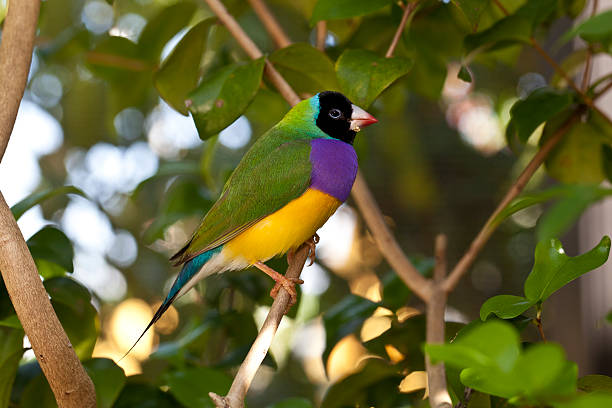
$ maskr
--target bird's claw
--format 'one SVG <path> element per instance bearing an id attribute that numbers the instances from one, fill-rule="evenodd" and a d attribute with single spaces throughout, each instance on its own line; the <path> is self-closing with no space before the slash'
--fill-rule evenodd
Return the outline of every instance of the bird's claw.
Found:
<path id="1" fill-rule="evenodd" d="M 315 233 L 309 240 L 304 243 L 309 246 L 309 253 L 308 257 L 310 261 L 310 262 L 309 266 L 313 265 L 316 255 L 316 244 L 318 244 L 320 240 L 320 237 Z"/>
<path id="2" fill-rule="evenodd" d="M 295 284 L 302 284 L 305 282 L 301 279 L 297 278 L 290 278 L 283 276 L 277 280 L 275 285 L 270 292 L 270 296 L 275 300 L 281 287 L 285 289 L 290 296 L 290 301 L 285 312 L 285 315 L 291 307 L 297 302 L 297 293 L 295 288 Z"/>

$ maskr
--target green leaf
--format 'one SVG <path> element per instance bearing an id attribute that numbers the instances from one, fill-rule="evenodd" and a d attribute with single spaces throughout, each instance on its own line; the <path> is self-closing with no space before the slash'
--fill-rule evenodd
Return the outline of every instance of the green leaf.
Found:
<path id="1" fill-rule="evenodd" d="M 122 369 L 111 360 L 106 358 L 96 358 L 83 362 L 83 365 L 94 384 L 96 392 L 96 397 L 99 408 L 111 408 L 118 397 L 126 382 L 126 377 Z"/>
<path id="2" fill-rule="evenodd" d="M 200 74 L 200 64 L 205 48 L 210 28 L 216 20 L 211 18 L 203 21 L 192 28 L 181 40 L 176 46 L 171 53 L 163 62 L 160 68 L 154 73 L 153 82 L 159 93 L 166 102 L 175 109 L 184 115 L 188 115 L 188 110 L 185 104 L 188 95 L 197 85 Z"/>
<path id="3" fill-rule="evenodd" d="M 169 387 L 169 390 L 179 402 L 188 408 L 214 408 L 215 406 L 208 395 L 210 391 L 224 396 L 228 392 L 232 382 L 230 378 L 222 372 L 206 367 L 197 367 L 169 372 L 165 377 Z"/>
<path id="4" fill-rule="evenodd" d="M 543 191 L 529 194 L 525 194 L 515 199 L 496 216 L 492 221 L 492 225 L 496 226 L 511 215 L 531 206 L 556 198 L 569 194 L 570 189 L 567 187 L 574 187 L 572 186 L 558 186 Z"/>
<path id="5" fill-rule="evenodd" d="M 12 314 L 2 319 L 0 319 L 0 326 L 3 327 L 13 328 L 18 329 L 22 329 L 22 326 L 16 314 Z"/>
<path id="6" fill-rule="evenodd" d="M 0 371 L 0 407 L 4 408 L 9 406 L 9 401 L 15 378 L 20 361 L 24 351 L 23 346 L 24 331 L 20 328 L 0 327 L 0 367 L 3 367 Z"/>
<path id="7" fill-rule="evenodd" d="M 386 379 L 393 378 L 397 378 L 397 385 L 402 376 L 397 367 L 392 366 L 382 359 L 374 358 L 370 358 L 365 361 L 361 370 L 357 373 L 353 374 L 334 384 L 328 389 L 321 404 L 321 408 L 341 408 L 351 406 L 367 406 L 363 395 L 367 388 Z"/>
<path id="8" fill-rule="evenodd" d="M 598 391 L 606 392 L 612 394 L 612 378 L 608 376 L 595 374 L 585 376 L 578 379 L 577 384 L 579 390 L 589 393 L 593 392 Z"/>
<path id="9" fill-rule="evenodd" d="M 515 318 L 534 305 L 535 303 L 523 297 L 510 295 L 499 295 L 488 299 L 481 307 L 480 312 L 480 317 L 483 321 L 487 319 L 489 315 L 493 314 L 502 319 L 510 319 Z"/>
<path id="10" fill-rule="evenodd" d="M 225 67 L 204 78 L 200 86 L 189 95 L 189 108 L 199 133 L 200 138 L 204 140 L 216 134 L 235 121 L 247 108 L 259 89 L 266 59 L 261 58 L 247 63 L 235 63 Z"/>
<path id="11" fill-rule="evenodd" d="M 391 4 L 393 0 L 318 0 L 314 8 L 310 22 L 312 26 L 319 21 L 326 20 L 342 19 L 346 18 L 355 17 L 371 13 L 384 7 Z"/>
<path id="12" fill-rule="evenodd" d="M 566 41 L 577 35 L 586 41 L 592 43 L 594 42 L 601 43 L 608 46 L 612 40 L 612 10 L 610 10 L 596 15 L 588 19 L 572 29 L 562 37 Z"/>
<path id="13" fill-rule="evenodd" d="M 363 108 L 368 108 L 371 103 L 389 86 L 395 81 L 408 73 L 412 65 L 412 60 L 400 57 L 384 58 L 373 52 L 364 50 L 345 50 L 339 58 L 336 64 L 336 71 L 341 90 L 355 104 Z"/>
<path id="14" fill-rule="evenodd" d="M 511 15 L 500 20 L 492 26 L 484 31 L 466 36 L 464 40 L 464 46 L 467 54 L 481 47 L 488 49 L 495 49 L 519 43 L 528 43 L 530 36 L 532 23 L 529 19 L 520 15 Z"/>
<path id="15" fill-rule="evenodd" d="M 470 83 L 472 82 L 472 77 L 470 72 L 466 66 L 464 65 L 462 65 L 458 73 L 458 78 L 465 82 Z"/>
<path id="16" fill-rule="evenodd" d="M 518 134 L 518 138 L 521 142 L 525 143 L 538 126 L 545 122 L 549 119 L 563 111 L 572 105 L 573 101 L 573 95 L 566 91 L 557 91 L 547 87 L 534 90 L 526 99 L 517 101 L 513 106 L 510 111 L 512 127 L 508 126 L 508 131 L 515 130 Z"/>
<path id="17" fill-rule="evenodd" d="M 612 147 L 606 144 L 602 144 L 602 165 L 605 176 L 608 181 L 612 181 Z"/>
<path id="18" fill-rule="evenodd" d="M 537 240 L 540 241 L 551 238 L 563 236 L 589 206 L 595 202 L 610 194 L 610 190 L 603 189 L 596 185 L 570 185 L 568 188 L 568 194 L 552 206 L 539 220 L 537 227 Z"/>
<path id="19" fill-rule="evenodd" d="M 453 4 L 455 4 L 463 13 L 469 22 L 473 30 L 477 29 L 481 16 L 489 4 L 489 0 L 453 0 Z M 471 82 L 470 80 L 465 82 Z"/>
<path id="20" fill-rule="evenodd" d="M 605 393 L 599 393 L 594 393 L 584 394 L 580 394 L 568 401 L 564 401 L 550 402 L 554 408 L 597 408 L 608 407 L 612 406 L 612 395 Z"/>
<path id="21" fill-rule="evenodd" d="M 54 227 L 47 226 L 41 229 L 28 240 L 27 244 L 32 256 L 36 260 L 45 260 L 56 264 L 68 272 L 73 273 L 73 263 L 74 251 L 71 243 L 67 236 L 60 230 Z"/>
<path id="22" fill-rule="evenodd" d="M 338 85 L 333 62 L 322 52 L 306 43 L 297 43 L 275 51 L 269 56 L 269 60 L 279 72 L 289 83 L 298 94 L 308 93 L 313 94 L 327 90 L 338 90 Z"/>
<path id="23" fill-rule="evenodd" d="M 196 4 L 190 1 L 182 1 L 169 6 L 165 8 L 148 21 L 141 34 L 138 41 L 138 46 L 142 55 L 152 61 L 157 62 L 164 46 L 169 40 L 188 24 L 196 10 Z"/>
<path id="24" fill-rule="evenodd" d="M 180 406 L 178 402 L 170 394 L 160 390 L 159 386 L 136 382 L 132 383 L 128 382 L 122 390 L 113 408 L 133 408 L 137 407 L 146 408 L 176 408 Z"/>
<path id="25" fill-rule="evenodd" d="M 540 302 L 545 300 L 553 293 L 568 283 L 582 275 L 602 265 L 608 258 L 610 247 L 610 237 L 604 236 L 598 245 L 588 252 L 575 257 L 570 257 L 566 255 L 559 240 L 555 239 L 549 239 L 539 242 L 536 248 L 534 266 L 524 285 L 524 291 L 528 300 L 535 302 Z"/>
<path id="26" fill-rule="evenodd" d="M 127 81 L 132 80 L 138 76 L 142 76 L 144 72 L 149 71 L 153 68 L 153 63 L 143 58 L 140 54 L 138 46 L 126 38 L 115 36 L 108 36 L 95 46 L 95 48 L 87 53 L 86 60 L 89 69 L 95 74 L 101 78 L 111 81 Z"/>
<path id="27" fill-rule="evenodd" d="M 324 361 L 326 361 L 333 346 L 341 339 L 347 335 L 353 333 L 360 328 L 365 319 L 371 316 L 374 311 L 379 305 L 364 298 L 354 295 L 348 295 L 338 302 L 323 315 L 323 322 L 325 327 L 326 337 L 326 348 L 323 357 Z"/>
<path id="28" fill-rule="evenodd" d="M 267 408 L 314 408 L 313 404 L 308 400 L 303 398 L 293 397 L 294 398 L 289 398 L 277 403 L 268 406 Z"/>
<path id="29" fill-rule="evenodd" d="M 26 211 L 48 199 L 52 198 L 59 195 L 74 194 L 86 197 L 86 195 L 79 189 L 73 186 L 64 186 L 54 189 L 49 189 L 34 193 L 30 195 L 11 207 L 11 212 L 17 221 Z"/>
<path id="30" fill-rule="evenodd" d="M 91 296 L 88 290 L 83 286 L 72 279 L 64 277 L 55 277 L 57 278 L 48 279 L 43 282 L 45 287 L 51 298 L 51 303 L 75 350 L 80 359 L 86 359 L 90 357 L 96 342 L 99 331 L 99 321 L 96 310 L 91 303 Z"/>

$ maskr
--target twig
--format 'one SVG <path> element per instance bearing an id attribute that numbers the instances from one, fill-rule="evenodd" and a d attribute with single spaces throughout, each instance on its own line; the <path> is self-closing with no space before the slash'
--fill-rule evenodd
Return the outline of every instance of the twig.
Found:
<path id="1" fill-rule="evenodd" d="M 469 404 L 469 402 L 473 393 L 473 389 L 469 387 L 465 387 L 464 392 L 464 399 L 456 404 L 455 408 L 466 408 Z"/>
<path id="2" fill-rule="evenodd" d="M 266 5 L 263 0 L 248 0 L 255 12 L 279 49 L 289 46 L 291 42 Z"/>
<path id="3" fill-rule="evenodd" d="M 546 336 L 545 336 L 543 328 L 542 317 L 542 309 L 541 304 L 536 307 L 537 308 L 537 312 L 536 316 L 533 321 L 537 328 L 541 338 L 542 338 L 543 342 L 547 342 Z"/>
<path id="4" fill-rule="evenodd" d="M 562 138 L 562 137 L 578 119 L 583 109 L 577 109 L 572 116 L 565 121 L 557 130 L 544 144 L 532 159 L 508 191 L 495 210 L 472 242 L 469 248 L 456 265 L 444 283 L 444 288 L 447 293 L 451 292 L 456 286 L 461 278 L 467 271 L 494 231 L 495 229 L 494 221 L 500 212 L 515 198 L 520 194 L 525 186 L 539 167 L 544 161 L 550 152 Z"/>
<path id="5" fill-rule="evenodd" d="M 413 12 L 416 8 L 418 4 L 418 0 L 408 3 L 404 10 L 400 23 L 396 31 L 393 39 L 386 53 L 385 57 L 388 58 L 392 57 L 395 51 L 395 49 L 400 39 L 408 19 Z"/>
<path id="6" fill-rule="evenodd" d="M 250 58 L 257 59 L 263 56 L 262 52 L 246 33 L 242 29 L 231 15 L 227 11 L 224 5 L 218 0 L 205 0 L 207 4 L 229 31 Z M 290 86 L 272 65 L 266 60 L 265 72 L 271 82 L 279 91 L 284 98 L 292 105 L 299 103 L 300 99 Z"/>
<path id="7" fill-rule="evenodd" d="M 601 91 L 597 92 L 594 98 L 595 99 L 596 99 L 603 95 L 607 92 L 612 88 L 612 79 Z"/>
<path id="8" fill-rule="evenodd" d="M 93 384 L 80 363 L 52 307 L 31 255 L 14 218 L 1 193 L 0 194 L 0 270 L 10 297 L 18 317 L 29 339 L 38 361 L 60 407 L 88 408 L 96 406 L 95 392 Z M 10 2 L 7 15 L 3 26 L 0 48 L 0 161 L 3 156 L 11 134 L 26 84 L 31 60 L 40 5 L 39 0 L 20 0 Z"/>
<path id="9" fill-rule="evenodd" d="M 320 51 L 324 51 L 325 49 L 326 40 L 327 36 L 327 22 L 323 20 L 324 21 L 319 21 L 316 25 L 316 46 Z"/>
<path id="10" fill-rule="evenodd" d="M 433 281 L 434 283 L 431 296 L 427 302 L 426 327 L 426 340 L 428 344 L 442 344 L 445 340 L 445 322 L 444 315 L 446 306 L 447 294 L 442 286 L 446 273 L 446 249 L 447 243 L 446 236 L 441 234 L 436 237 L 435 246 L 435 263 Z M 428 378 L 429 396 L 430 406 L 433 408 L 448 408 L 452 407 L 452 402 L 447 390 L 445 368 L 443 363 L 432 364 L 428 356 L 426 356 L 426 369 Z"/>
<path id="11" fill-rule="evenodd" d="M 352 196 L 360 210 L 361 213 L 376 242 L 379 249 L 387 261 L 406 285 L 423 300 L 427 301 L 431 298 L 432 283 L 422 276 L 407 257 L 393 236 L 386 223 L 378 206 L 361 173 L 358 173 L 352 191 Z"/>
<path id="12" fill-rule="evenodd" d="M 262 327 L 249 352 L 240 367 L 235 377 L 229 392 L 225 398 L 213 393 L 209 394 L 218 408 L 242 408 L 244 405 L 244 399 L 251 383 L 258 369 L 266 355 L 279 325 L 289 304 L 290 298 L 289 294 L 282 286 L 271 307 L 267 317 Z M 288 256 L 289 266 L 285 275 L 289 278 L 299 278 L 301 272 L 308 256 L 309 248 L 306 244 L 298 249 L 293 257 Z"/>

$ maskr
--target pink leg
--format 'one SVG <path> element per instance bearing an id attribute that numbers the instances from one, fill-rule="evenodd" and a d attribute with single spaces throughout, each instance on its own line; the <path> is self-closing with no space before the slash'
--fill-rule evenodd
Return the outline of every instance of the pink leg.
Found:
<path id="1" fill-rule="evenodd" d="M 289 294 L 291 298 L 289 306 L 287 310 L 297 302 L 297 293 L 294 286 L 296 284 L 304 284 L 303 280 L 296 278 L 289 278 L 277 272 L 273 269 L 263 263 L 259 261 L 253 264 L 253 265 L 272 278 L 276 283 L 272 290 L 271 289 L 270 296 L 275 299 L 281 287 L 283 287 Z"/>

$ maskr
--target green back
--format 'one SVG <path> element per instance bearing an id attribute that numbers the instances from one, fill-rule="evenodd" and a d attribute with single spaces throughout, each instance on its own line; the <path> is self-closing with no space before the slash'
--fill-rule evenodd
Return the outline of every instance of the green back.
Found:
<path id="1" fill-rule="evenodd" d="M 220 197 L 206 215 L 191 239 L 171 260 L 177 265 L 185 262 L 202 253 L 224 244 L 266 216 L 278 210 L 294 199 L 302 195 L 310 185 L 311 168 L 310 157 L 310 140 L 314 138 L 328 137 L 314 123 L 315 113 L 319 106 L 306 99 L 297 105 L 275 126 L 259 138 L 245 155 L 226 183 Z"/>

